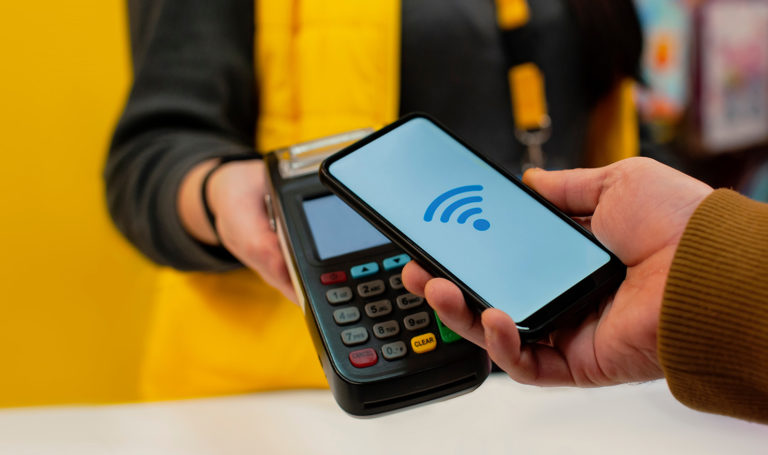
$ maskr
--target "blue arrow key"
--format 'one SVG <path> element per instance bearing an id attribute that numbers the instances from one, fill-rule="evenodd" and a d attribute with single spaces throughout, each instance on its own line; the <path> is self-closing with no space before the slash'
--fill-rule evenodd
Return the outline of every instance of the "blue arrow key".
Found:
<path id="1" fill-rule="evenodd" d="M 352 267 L 350 270 L 350 274 L 353 279 L 355 279 L 372 275 L 378 273 L 379 267 L 376 262 L 368 263 Z"/>
<path id="2" fill-rule="evenodd" d="M 385 271 L 396 269 L 402 267 L 409 261 L 410 261 L 410 257 L 406 254 L 400 254 L 400 255 L 384 259 L 382 263 L 383 263 L 383 267 Z"/>

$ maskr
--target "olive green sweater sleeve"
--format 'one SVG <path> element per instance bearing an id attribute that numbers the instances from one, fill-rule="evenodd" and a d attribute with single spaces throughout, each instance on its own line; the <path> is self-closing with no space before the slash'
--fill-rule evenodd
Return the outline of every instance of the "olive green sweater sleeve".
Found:
<path id="1" fill-rule="evenodd" d="M 689 222 L 676 252 L 666 286 L 660 321 L 658 343 L 659 357 L 671 391 L 676 398 L 687 406 L 703 411 L 722 414 L 768 424 L 768 205 L 756 202 L 729 190 L 717 190 L 701 203 Z"/>

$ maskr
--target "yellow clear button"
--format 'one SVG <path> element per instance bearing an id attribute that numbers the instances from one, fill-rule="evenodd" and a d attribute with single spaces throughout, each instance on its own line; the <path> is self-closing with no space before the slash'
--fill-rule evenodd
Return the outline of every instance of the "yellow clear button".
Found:
<path id="1" fill-rule="evenodd" d="M 419 354 L 424 353 L 431 351 L 435 349 L 437 343 L 435 335 L 432 333 L 427 333 L 411 338 L 411 345 L 414 352 Z"/>

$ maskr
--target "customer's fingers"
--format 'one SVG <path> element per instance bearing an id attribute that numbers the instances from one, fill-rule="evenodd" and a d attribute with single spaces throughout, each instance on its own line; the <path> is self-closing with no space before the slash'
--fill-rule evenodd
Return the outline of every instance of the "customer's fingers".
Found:
<path id="1" fill-rule="evenodd" d="M 577 217 L 572 217 L 572 219 L 588 231 L 592 232 L 592 217 L 588 217 L 576 216 Z"/>
<path id="2" fill-rule="evenodd" d="M 555 348 L 540 344 L 530 344 L 522 345 L 518 330 L 513 320 L 505 313 L 497 309 L 489 309 L 482 313 L 482 322 L 485 338 L 485 345 L 491 359 L 513 379 L 520 383 L 547 386 L 573 385 L 574 381 L 568 364 L 563 355 Z"/>
<path id="3" fill-rule="evenodd" d="M 600 168 L 553 171 L 547 171 L 537 168 L 529 169 L 523 176 L 523 182 L 539 193 L 545 198 L 565 212 L 574 216 L 588 216 L 594 212 L 601 195 L 605 188 L 606 179 L 610 171 L 610 166 Z"/>
<path id="4" fill-rule="evenodd" d="M 513 379 L 524 384 L 551 385 L 570 385 L 574 383 L 567 363 L 559 351 L 551 347 L 537 344 L 522 345 L 517 326 L 507 314 L 497 309 L 488 309 L 480 315 L 468 307 L 459 288 L 449 281 L 441 278 L 433 278 L 416 263 L 411 260 L 403 270 L 403 281 L 408 290 L 419 295 L 425 295 L 429 304 L 437 313 L 444 324 L 466 339 L 488 350 L 490 357 Z"/>
<path id="5" fill-rule="evenodd" d="M 433 278 L 430 274 L 423 269 L 419 264 L 414 261 L 410 261 L 403 269 L 401 276 L 402 281 L 406 289 L 412 293 L 424 297 L 424 289 L 428 281 Z"/>
<path id="6" fill-rule="evenodd" d="M 428 280 L 425 287 L 425 295 L 428 302 L 437 313 L 443 323 L 461 336 L 479 346 L 484 347 L 484 340 L 483 329 L 480 323 L 480 315 L 468 307 L 459 288 L 448 280 L 440 278 Z"/>

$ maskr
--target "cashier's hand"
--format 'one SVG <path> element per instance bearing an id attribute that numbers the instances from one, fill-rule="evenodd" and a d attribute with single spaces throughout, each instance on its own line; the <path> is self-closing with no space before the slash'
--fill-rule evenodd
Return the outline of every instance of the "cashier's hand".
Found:
<path id="1" fill-rule="evenodd" d="M 522 345 L 513 319 L 498 309 L 488 309 L 479 316 L 468 309 L 458 288 L 446 279 L 434 279 L 413 261 L 403 271 L 403 283 L 413 293 L 424 295 L 446 325 L 469 340 L 487 349 L 491 358 L 515 380 L 525 384 L 593 386 L 648 380 L 663 377 L 656 351 L 657 329 L 665 283 L 675 251 L 687 222 L 699 204 L 713 190 L 708 185 L 650 159 L 632 158 L 602 168 L 559 171 L 529 170 L 524 176 L 523 181 L 571 216 L 580 217 L 598 239 L 628 266 L 627 276 L 614 296 L 589 315 L 576 327 L 558 330 L 543 342 Z"/>
<path id="2" fill-rule="evenodd" d="M 264 163 L 260 160 L 236 161 L 224 164 L 210 177 L 208 184 L 208 197 L 209 205 L 216 218 L 216 227 L 223 246 L 245 265 L 255 271 L 268 283 L 279 290 L 292 301 L 296 302 L 296 297 L 278 241 L 277 235 L 271 230 L 264 202 L 264 196 L 267 190 Z M 205 243 L 219 244 L 204 213 L 200 199 L 200 189 L 203 177 L 211 167 L 216 164 L 216 160 L 210 160 L 199 165 L 188 173 L 180 189 L 179 212 L 186 229 L 194 236 Z"/>

